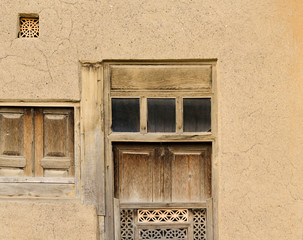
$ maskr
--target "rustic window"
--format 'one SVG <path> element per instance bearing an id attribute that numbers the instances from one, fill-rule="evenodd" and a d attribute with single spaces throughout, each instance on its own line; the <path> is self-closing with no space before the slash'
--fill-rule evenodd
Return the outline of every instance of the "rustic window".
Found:
<path id="1" fill-rule="evenodd" d="M 215 98 L 213 84 L 215 77 L 215 62 L 194 61 L 190 62 L 155 62 L 151 61 L 133 62 L 127 62 L 113 61 L 104 63 L 104 83 L 100 88 L 104 94 L 104 114 L 104 151 L 106 169 L 104 173 L 106 177 L 105 184 L 105 189 L 100 188 L 100 196 L 103 192 L 107 196 L 104 202 L 99 201 L 99 215 L 105 214 L 106 234 L 106 239 L 137 240 L 145 240 L 158 239 L 165 240 L 172 239 L 201 240 L 212 239 L 212 153 L 216 130 L 215 113 Z M 91 71 L 90 67 L 84 71 L 88 82 Z M 132 99 L 136 99 L 135 108 L 131 110 Z"/>
<path id="2" fill-rule="evenodd" d="M 6 108 L 2 107 L 0 110 L 0 177 L 74 177 L 74 137 L 73 110 L 66 108 Z"/>
<path id="3" fill-rule="evenodd" d="M 20 31 L 19 32 L 19 38 L 39 38 L 39 17 L 20 17 L 19 24 Z"/>

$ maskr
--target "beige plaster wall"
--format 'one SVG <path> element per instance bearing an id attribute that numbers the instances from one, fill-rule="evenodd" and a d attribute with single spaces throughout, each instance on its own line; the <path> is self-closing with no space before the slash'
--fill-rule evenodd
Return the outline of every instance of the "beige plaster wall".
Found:
<path id="1" fill-rule="evenodd" d="M 7 240 L 42 240 L 40 239 L 49 240 L 96 240 L 97 232 L 97 222 L 95 210 L 93 207 L 83 205 L 78 202 L 70 201 L 59 201 L 55 202 L 47 201 L 12 201 L 0 200 L 0 239 Z"/>
<path id="2" fill-rule="evenodd" d="M 216 233 L 217 239 L 224 240 L 261 240 L 293 240 L 302 239 L 303 165 L 302 155 L 303 135 L 303 91 L 302 41 L 303 39 L 301 17 L 303 9 L 299 0 L 292 0 L 149 0 L 60 0 L 47 1 L 29 0 L 0 0 L 0 99 L 35 99 L 39 100 L 52 99 L 80 100 L 79 77 L 79 60 L 100 61 L 104 59 L 190 59 L 218 58 L 218 97 L 219 101 L 218 114 L 218 147 L 214 165 L 219 169 L 218 210 L 218 227 Z M 21 215 L 16 215 L 25 203 L 33 212 L 30 222 L 31 230 L 24 230 L 24 239 L 29 239 L 36 234 L 48 231 L 40 227 L 40 218 L 45 219 L 38 209 L 51 213 L 52 205 L 42 205 L 34 202 L 18 203 L 0 202 L 0 212 L 8 208 L 14 214 L 8 215 L 11 223 L 20 220 Z M 17 39 L 18 13 L 40 13 L 41 38 L 35 40 Z M 83 226 L 94 231 L 91 214 L 80 216 L 86 220 Z M 59 231 L 70 226 L 69 222 L 63 221 L 63 225 L 48 226 Z M 0 228 L 9 230 L 15 229 L 3 224 L 9 221 L 1 215 Z M 68 204 L 60 206 L 61 210 L 71 209 Z M 81 234 L 79 229 L 69 234 Z M 77 227 L 78 221 L 73 220 Z M 64 239 L 78 239 L 72 237 Z"/>

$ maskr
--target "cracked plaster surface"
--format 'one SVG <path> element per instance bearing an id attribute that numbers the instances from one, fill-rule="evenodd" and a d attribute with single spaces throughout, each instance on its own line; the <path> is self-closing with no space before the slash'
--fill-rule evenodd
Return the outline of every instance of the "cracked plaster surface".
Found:
<path id="1" fill-rule="evenodd" d="M 32 201 L 27 202 L 15 200 L 10 202 L 0 201 L 0 239 L 11 240 L 22 239 L 42 240 L 40 239 L 51 240 L 63 239 L 92 240 L 96 239 L 97 226 L 95 209 L 91 206 L 87 206 L 74 202 L 56 202 L 42 201 L 38 202 Z M 18 212 L 14 210 L 18 208 Z"/>
<path id="2" fill-rule="evenodd" d="M 0 5 L 0 99 L 61 99 L 80 100 L 79 77 L 79 60 L 100 61 L 104 59 L 191 59 L 218 58 L 218 147 L 214 161 L 214 165 L 218 172 L 218 221 L 215 235 L 217 239 L 282 240 L 302 240 L 303 164 L 302 158 L 303 132 L 302 85 L 303 67 L 300 53 L 302 38 L 297 39 L 296 32 L 290 21 L 296 22 L 296 16 L 302 14 L 295 1 L 271 0 L 267 1 L 235 0 L 149 1 L 130 0 L 126 1 L 87 0 L 43 1 L 34 0 L 22 1 L 1 0 Z M 18 13 L 40 13 L 40 38 L 33 40 L 17 38 Z"/>

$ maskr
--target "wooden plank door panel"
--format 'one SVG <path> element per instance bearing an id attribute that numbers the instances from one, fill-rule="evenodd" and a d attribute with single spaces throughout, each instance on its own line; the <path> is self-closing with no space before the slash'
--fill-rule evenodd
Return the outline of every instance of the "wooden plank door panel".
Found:
<path id="1" fill-rule="evenodd" d="M 183 154 L 174 154 L 172 158 L 171 171 L 171 187 L 172 185 L 171 192 L 172 202 L 179 202 L 196 201 L 200 201 L 200 187 L 202 184 L 201 180 L 202 178 L 201 173 L 200 154 L 189 154 Z"/>
<path id="2" fill-rule="evenodd" d="M 210 153 L 211 149 L 210 145 L 206 144 L 190 144 L 184 144 L 180 145 L 178 144 L 168 146 L 170 154 L 171 162 L 171 202 L 196 202 L 204 200 L 211 197 L 211 172 Z"/>
<path id="3" fill-rule="evenodd" d="M 116 176 L 115 181 L 115 191 L 116 197 L 120 199 L 121 202 L 151 202 L 153 197 L 152 165 L 154 160 L 155 152 L 152 147 L 147 147 L 143 146 L 139 147 L 134 147 L 131 145 L 120 145 L 114 147 L 115 155 L 116 159 L 115 168 L 116 168 L 115 173 Z"/>

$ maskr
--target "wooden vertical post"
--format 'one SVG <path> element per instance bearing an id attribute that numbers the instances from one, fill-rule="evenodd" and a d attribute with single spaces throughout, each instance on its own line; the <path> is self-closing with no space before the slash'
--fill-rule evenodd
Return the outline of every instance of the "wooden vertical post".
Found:
<path id="1" fill-rule="evenodd" d="M 25 176 L 30 176 L 30 178 L 33 174 L 33 161 L 32 157 L 33 145 L 34 138 L 33 140 L 33 109 L 31 108 L 26 108 L 24 114 L 24 155 L 26 159 L 26 165 L 24 169 L 24 172 Z"/>
<path id="2" fill-rule="evenodd" d="M 43 157 L 44 149 L 43 150 L 44 145 L 43 138 L 43 112 L 42 108 L 38 108 L 35 112 L 35 166 L 34 164 L 35 170 L 34 169 L 35 175 L 35 177 L 42 177 L 43 175 L 43 169 L 40 162 Z"/>

